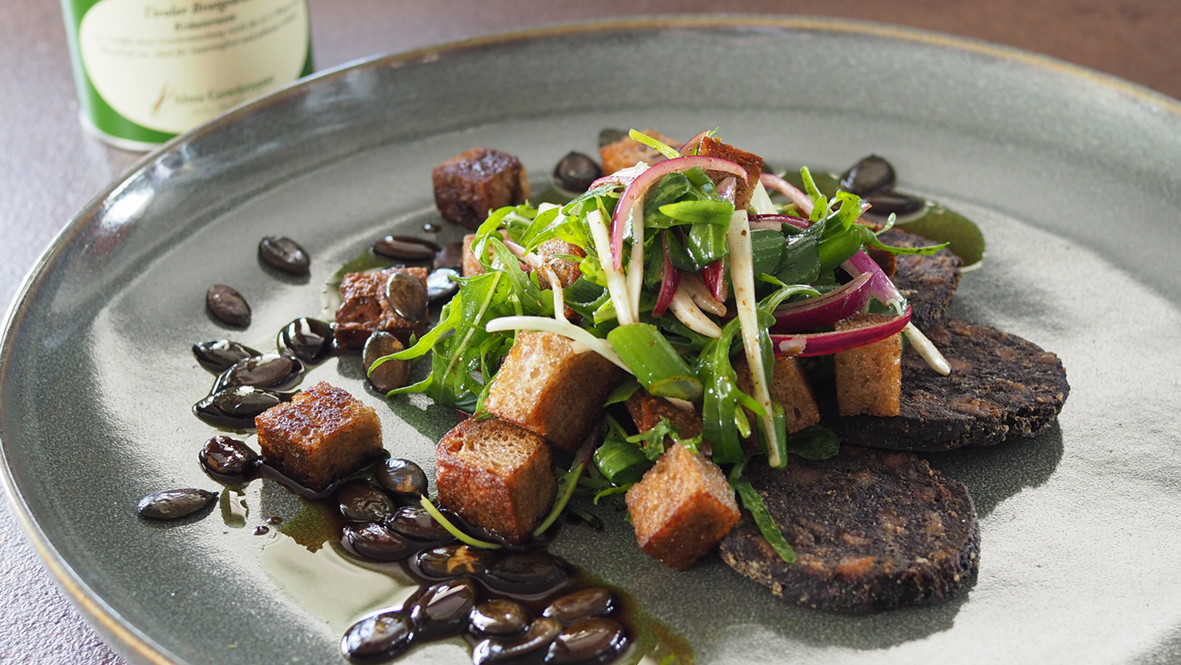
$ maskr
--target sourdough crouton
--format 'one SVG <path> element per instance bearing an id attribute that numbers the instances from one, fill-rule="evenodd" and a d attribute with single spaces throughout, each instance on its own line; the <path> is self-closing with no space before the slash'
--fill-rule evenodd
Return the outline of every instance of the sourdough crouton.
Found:
<path id="1" fill-rule="evenodd" d="M 834 373 L 839 414 L 843 416 L 861 415 L 882 416 L 898 416 L 900 411 L 901 373 L 901 355 L 902 349 L 901 332 L 871 344 L 840 352 L 834 355 Z M 835 324 L 835 330 L 847 330 L 890 319 L 886 315 L 867 313 L 858 313 Z"/>
<path id="2" fill-rule="evenodd" d="M 481 527 L 516 545 L 527 540 L 533 528 L 544 517 L 556 495 L 556 480 L 551 467 L 551 453 L 542 437 L 511 423 L 493 418 L 468 418 L 448 432 L 437 445 L 436 484 L 440 503 L 474 525 Z"/>
<path id="3" fill-rule="evenodd" d="M 639 432 L 645 432 L 657 426 L 662 418 L 667 419 L 682 439 L 690 439 L 701 435 L 702 431 L 701 417 L 693 406 L 681 407 L 664 398 L 653 395 L 641 388 L 629 397 L 626 406 Z M 673 443 L 669 438 L 668 443 Z"/>
<path id="4" fill-rule="evenodd" d="M 462 275 L 466 277 L 482 274 L 485 272 L 483 265 L 480 263 L 472 249 L 476 234 L 465 234 L 462 239 Z"/>
<path id="5" fill-rule="evenodd" d="M 820 422 L 820 415 L 818 406 L 807 378 L 803 372 L 797 359 L 789 356 L 780 356 L 775 358 L 772 381 L 769 390 L 772 400 L 782 405 L 785 416 L 786 429 L 789 434 L 797 432 Z M 753 387 L 748 366 L 743 358 L 734 364 L 738 379 L 739 389 L 748 394 L 753 394 Z"/>
<path id="6" fill-rule="evenodd" d="M 410 320 L 397 315 L 385 297 L 386 285 L 391 275 L 397 272 L 409 273 L 421 281 L 425 296 L 427 269 L 422 267 L 396 267 L 374 272 L 348 273 L 343 277 L 339 289 L 342 301 L 335 314 L 334 338 L 339 347 L 349 349 L 360 349 L 373 331 L 384 331 L 392 334 L 405 344 L 412 334 L 421 334 L 429 326 L 429 319 L 425 316 L 418 320 Z"/>
<path id="7" fill-rule="evenodd" d="M 711 462 L 680 444 L 673 444 L 626 494 L 628 512 L 634 527 L 639 547 L 649 555 L 678 570 L 685 570 L 716 545 L 740 519 L 740 513 L 731 488 L 721 470 Z"/>
<path id="8" fill-rule="evenodd" d="M 663 154 L 628 136 L 624 136 L 615 142 L 601 146 L 599 150 L 603 174 L 610 174 L 625 168 L 633 167 L 637 162 L 642 161 L 650 165 L 665 160 Z M 680 142 L 670 138 L 654 130 L 643 130 L 642 133 L 673 147 L 678 147 Z"/>
<path id="9" fill-rule="evenodd" d="M 541 436 L 561 450 L 575 453 L 588 434 L 597 425 L 604 400 L 621 378 L 622 370 L 593 351 L 576 353 L 568 339 L 550 332 L 522 332 L 505 358 L 488 391 L 482 408 L 500 418 L 517 424 Z"/>
<path id="10" fill-rule="evenodd" d="M 346 391 L 320 381 L 310 388 L 298 393 L 290 400 L 269 409 L 255 417 L 258 441 L 264 461 L 276 470 L 314 492 L 320 492 L 377 458 L 383 452 L 380 422 L 374 409 L 365 405 Z"/>
<path id="11" fill-rule="evenodd" d="M 471 276 L 485 273 L 484 267 L 477 258 L 472 248 L 477 234 L 467 234 L 463 236 L 461 244 L 462 248 L 461 271 L 463 276 Z M 508 240 L 510 236 L 507 230 L 502 230 L 498 231 L 502 238 Z M 492 257 L 492 249 L 488 248 L 488 256 Z"/>
<path id="12" fill-rule="evenodd" d="M 553 238 L 538 245 L 535 251 L 542 260 L 542 264 L 557 277 L 558 282 L 563 288 L 568 287 L 581 277 L 580 260 L 586 256 L 585 251 L 579 246 L 557 238 Z M 541 288 L 551 288 L 547 271 L 541 270 L 538 275 Z"/>
<path id="13" fill-rule="evenodd" d="M 747 183 L 738 182 L 735 192 L 735 208 L 742 211 L 748 207 L 754 190 L 760 179 L 764 164 L 764 160 L 761 156 L 738 149 L 706 135 L 701 141 L 698 155 L 718 157 L 737 163 L 747 172 Z M 716 174 L 711 174 L 716 180 Z"/>
<path id="14" fill-rule="evenodd" d="M 526 170 L 517 157 L 507 153 L 477 146 L 438 165 L 431 171 L 436 204 L 444 219 L 468 228 L 475 229 L 485 220 L 490 211 L 505 206 L 522 204 L 529 198 L 530 188 Z"/>

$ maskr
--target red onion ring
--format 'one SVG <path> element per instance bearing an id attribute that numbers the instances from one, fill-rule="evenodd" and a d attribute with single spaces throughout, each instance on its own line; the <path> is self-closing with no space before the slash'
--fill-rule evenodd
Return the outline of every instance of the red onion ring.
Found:
<path id="1" fill-rule="evenodd" d="M 611 249 L 615 270 L 622 270 L 623 243 L 624 227 L 634 207 L 642 202 L 648 190 L 666 175 L 699 167 L 704 170 L 725 172 L 742 178 L 743 182 L 747 182 L 747 173 L 742 167 L 732 161 L 710 156 L 687 156 L 667 160 L 654 164 L 634 179 L 623 192 L 616 206 L 611 223 Z"/>
<path id="2" fill-rule="evenodd" d="M 770 334 L 774 353 L 778 356 L 788 356 L 811 357 L 831 354 L 870 344 L 889 337 L 903 330 L 911 319 L 911 310 L 908 305 L 903 314 L 886 321 L 850 330 L 816 333 L 790 334 Z"/>
<path id="3" fill-rule="evenodd" d="M 681 272 L 673 266 L 668 246 L 667 234 L 662 234 L 663 264 L 661 287 L 651 314 L 656 317 L 662 316 L 667 310 L 675 295 L 680 282 Z"/>
<path id="4" fill-rule="evenodd" d="M 870 294 L 869 284 L 872 280 L 872 274 L 862 273 L 849 282 L 829 292 L 819 296 L 781 306 L 775 312 L 776 323 L 770 328 L 773 333 L 787 333 L 803 331 L 830 324 L 848 317 L 862 309 L 869 300 Z"/>
<path id="5" fill-rule="evenodd" d="M 811 216 L 813 209 L 813 202 L 807 194 L 799 189 L 783 178 L 774 174 L 766 173 L 760 174 L 760 182 L 768 189 L 776 191 L 784 195 L 796 205 L 798 209 L 806 215 Z"/>

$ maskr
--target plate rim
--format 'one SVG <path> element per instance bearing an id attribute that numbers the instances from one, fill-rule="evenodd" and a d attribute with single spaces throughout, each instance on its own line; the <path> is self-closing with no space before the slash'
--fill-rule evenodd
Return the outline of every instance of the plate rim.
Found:
<path id="1" fill-rule="evenodd" d="M 25 274 L 6 309 L 0 332 L 0 377 L 5 376 L 12 360 L 10 340 L 47 274 L 61 258 L 71 239 L 85 227 L 88 220 L 101 212 L 102 204 L 162 156 L 273 104 L 279 103 L 303 90 L 360 69 L 410 64 L 475 49 L 485 49 L 568 35 L 590 35 L 655 30 L 691 29 L 695 30 L 754 29 L 861 35 L 982 55 L 1073 78 L 1108 89 L 1181 119 L 1181 101 L 1122 78 L 1035 52 L 983 40 L 888 23 L 813 16 L 738 14 L 701 14 L 644 16 L 561 23 L 494 33 L 358 58 L 313 73 L 254 100 L 247 101 L 151 150 L 120 174 L 83 206 L 53 238 Z M 17 487 L 7 455 L 7 444 L 0 438 L 0 485 L 16 522 L 58 586 L 86 620 L 119 655 L 131 661 L 165 665 L 178 665 L 165 648 L 126 621 L 91 590 L 83 575 L 66 562 L 42 530 Z M 4 402 L 3 385 L 0 381 L 0 405 Z"/>

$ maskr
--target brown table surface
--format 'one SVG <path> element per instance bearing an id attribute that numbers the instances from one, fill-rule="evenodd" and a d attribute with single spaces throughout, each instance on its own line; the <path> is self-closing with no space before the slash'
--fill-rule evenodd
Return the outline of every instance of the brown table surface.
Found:
<path id="1" fill-rule="evenodd" d="M 357 58 L 484 34 L 555 23 L 620 16 L 728 11 L 748 13 L 813 14 L 903 25 L 1001 43 L 1044 54 L 1117 76 L 1180 99 L 1181 9 L 1171 0 L 984 0 L 963 3 L 940 0 L 827 1 L 773 0 L 725 3 L 690 0 L 507 0 L 465 4 L 457 0 L 311 0 L 314 51 L 318 67 L 331 67 Z M 116 179 L 141 156 L 110 148 L 84 133 L 79 124 L 60 4 L 46 0 L 3 0 L 0 13 L 0 151 L 0 306 L 12 301 L 26 272 L 70 218 L 109 182 Z M 0 505 L 0 663 L 91 664 L 117 665 L 125 662 L 84 623 L 40 562 L 14 518 L 10 503 Z"/>

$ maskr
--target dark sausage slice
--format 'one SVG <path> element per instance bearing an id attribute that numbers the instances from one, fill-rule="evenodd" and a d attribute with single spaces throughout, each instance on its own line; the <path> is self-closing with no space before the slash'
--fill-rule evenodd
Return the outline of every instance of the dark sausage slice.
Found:
<path id="1" fill-rule="evenodd" d="M 1019 337 L 988 327 L 950 319 L 945 327 L 925 330 L 952 366 L 952 373 L 945 377 L 934 372 L 913 349 L 907 349 L 902 358 L 901 414 L 894 417 L 855 416 L 826 418 L 826 423 L 835 430 L 842 442 L 896 450 L 938 451 L 994 445 L 1001 442 L 1036 435 L 1055 421 L 1070 390 L 1060 358 Z M 825 411 L 835 414 L 831 404 Z"/>
<path id="2" fill-rule="evenodd" d="M 745 477 L 755 488 L 796 553 L 797 561 L 789 565 L 776 555 L 747 514 L 720 544 L 721 558 L 734 570 L 770 588 L 775 595 L 800 606 L 836 612 L 858 614 L 943 602 L 961 591 L 970 581 L 978 565 L 979 527 L 972 500 L 963 485 L 930 468 L 927 462 L 910 453 L 883 451 L 844 445 L 839 456 L 814 463 L 792 456 L 786 470 L 775 470 L 761 464 L 750 467 Z"/>
<path id="3" fill-rule="evenodd" d="M 913 322 L 922 330 L 943 325 L 946 319 L 947 312 L 961 279 L 960 265 L 962 261 L 947 249 L 942 249 L 931 255 L 896 255 L 893 259 L 895 266 L 892 280 L 911 305 Z M 936 243 L 916 235 L 892 228 L 879 236 L 884 244 L 900 247 L 919 247 L 928 246 Z"/>

